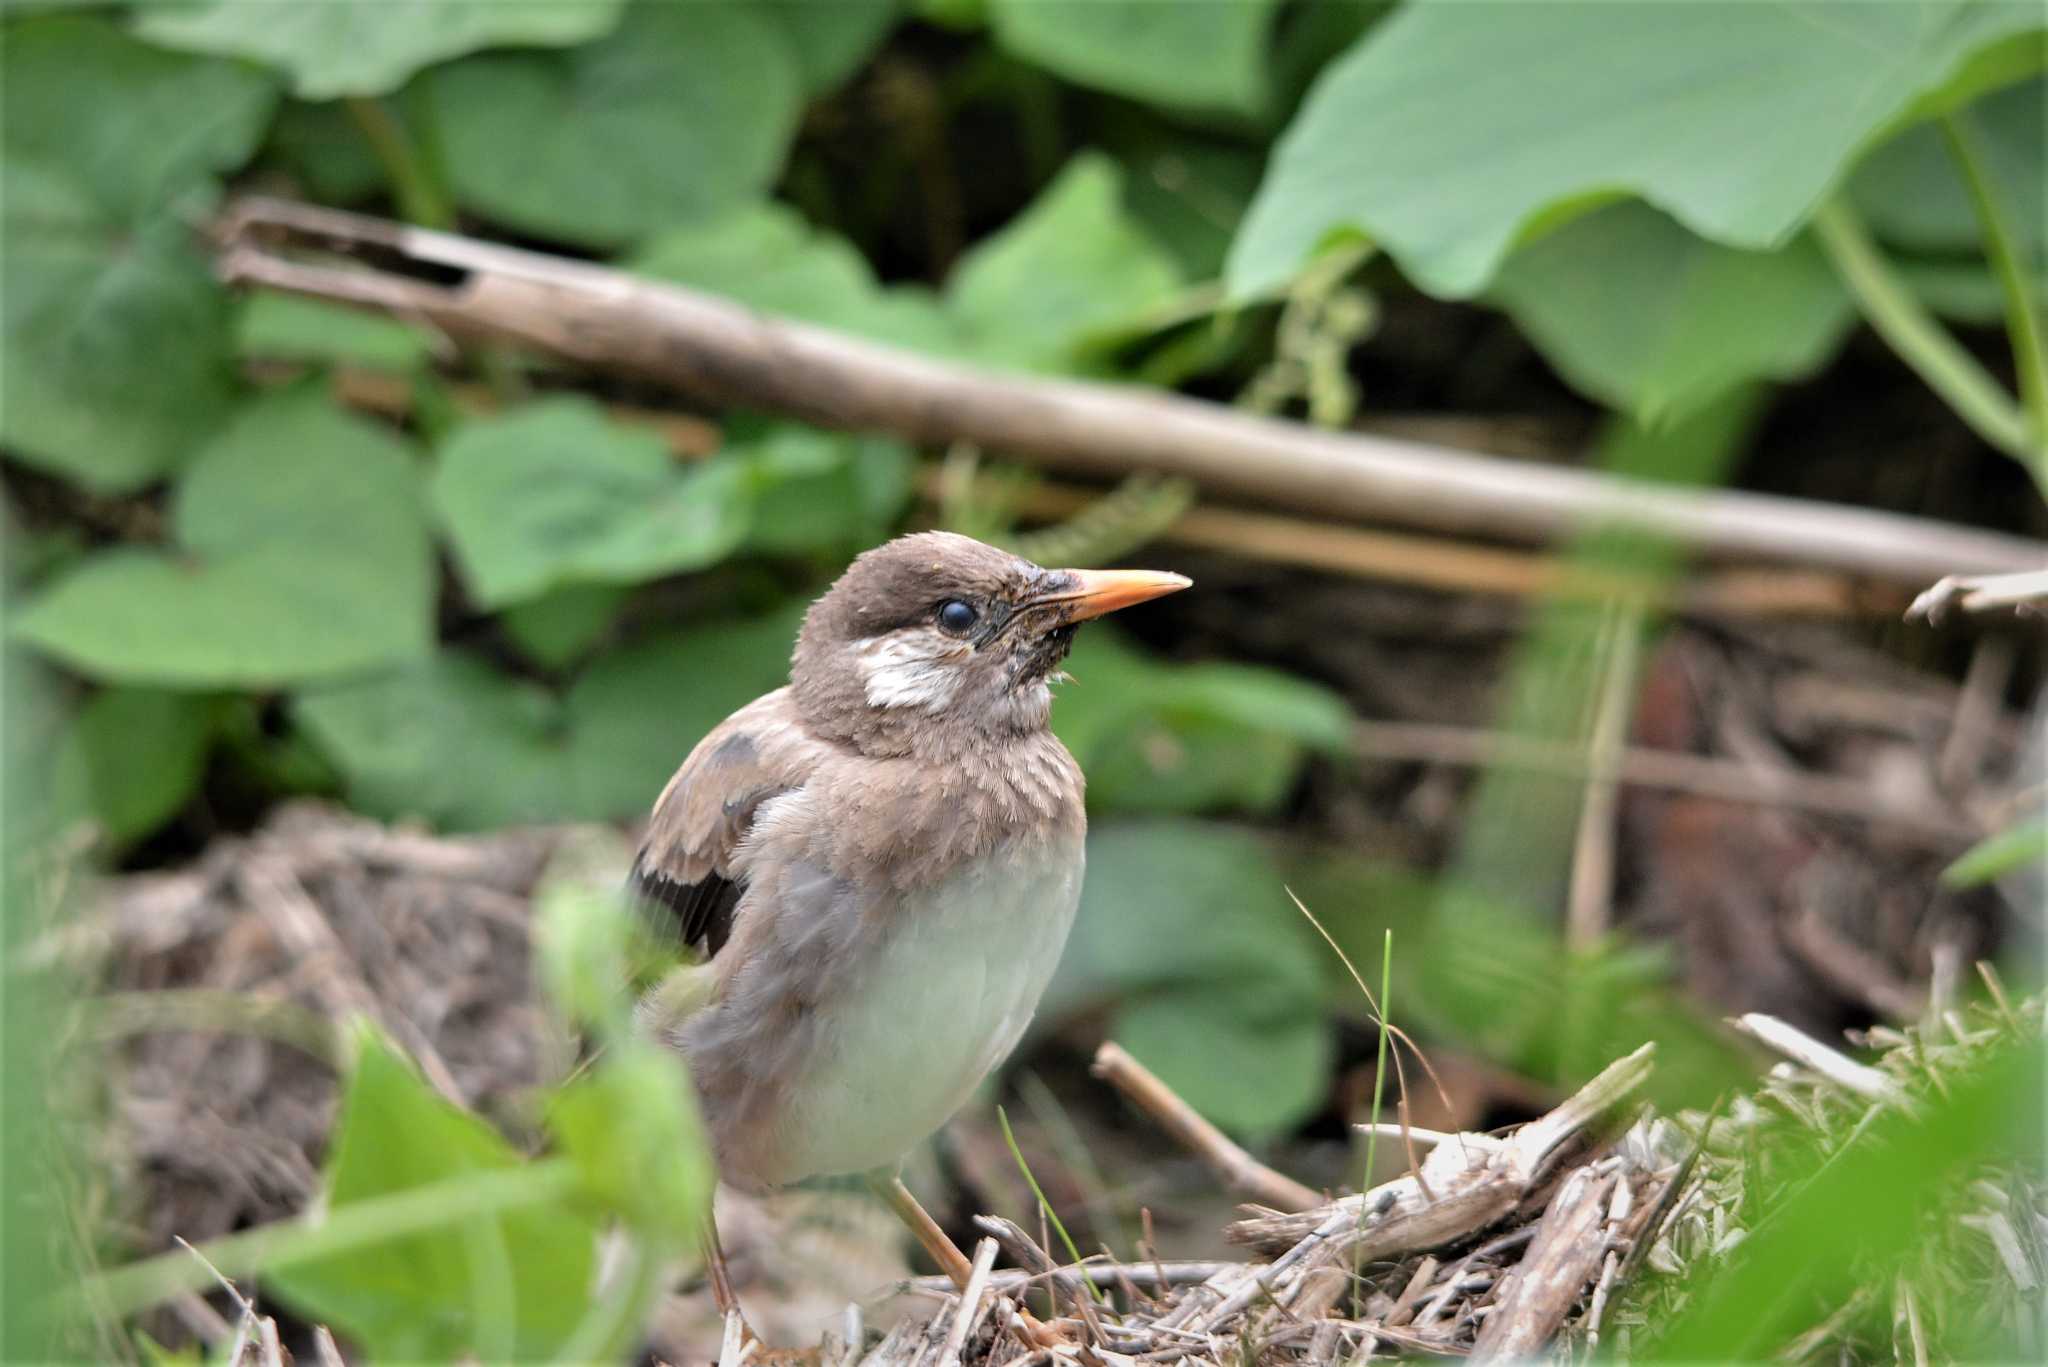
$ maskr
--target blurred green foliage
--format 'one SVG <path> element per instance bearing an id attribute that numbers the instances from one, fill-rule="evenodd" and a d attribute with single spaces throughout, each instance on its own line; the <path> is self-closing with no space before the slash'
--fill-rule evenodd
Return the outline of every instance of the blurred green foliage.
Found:
<path id="1" fill-rule="evenodd" d="M 1405 6 L 1326 70 L 1283 144 L 1233 250 L 1229 278 L 1243 291 L 1284 279 L 1335 228 L 1363 230 L 1384 246 L 1421 287 L 1450 297 L 1469 297 L 1496 276 L 1518 242 L 1605 200 L 1640 196 L 1710 241 L 1758 251 L 1781 247 L 1863 149 L 1891 125 L 1962 103 L 1987 87 L 2039 70 L 2041 16 L 2034 6 L 1987 0 L 1924 7 L 1827 3 L 1531 6 L 1496 0 L 1491 3 Z M 1446 72 L 1486 72 L 1478 87 L 1444 79 Z"/>
<path id="2" fill-rule="evenodd" d="M 1930 116 L 1965 112 L 2040 285 L 2045 21 L 2037 4 L 1966 0 L 1921 5 L 1152 3 L 1147 0 L 594 0 L 266 5 L 197 0 L 175 5 L 10 6 L 0 53 L 0 443 L 37 490 L 35 525 L 8 533 L 8 895 L 25 845 L 89 819 L 102 859 L 129 855 L 215 793 L 337 792 L 364 811 L 455 828 L 636 817 L 694 741 L 731 709 L 783 680 L 801 606 L 849 556 L 908 523 L 919 451 L 758 415 L 729 415 L 708 458 L 607 405 L 627 394 L 395 321 L 272 296 L 233 300 L 214 283 L 198 232 L 231 181 L 581 255 L 877 341 L 1010 370 L 1182 385 L 1336 423 L 1373 398 L 1345 370 L 1380 315 L 1364 280 L 1497 307 L 1578 392 L 1618 415 L 1606 465 L 1650 478 L 1712 484 L 1738 454 L 1755 389 L 1826 365 L 1858 308 L 1808 224 L 1823 203 L 1853 209 L 1936 314 L 1980 321 L 2006 312 L 1964 181 Z M 1288 878 L 1361 964 L 1393 923 L 1419 1020 L 1543 1076 L 1581 1076 L 1655 1033 L 1694 1100 L 1732 1075 L 1728 1053 L 1663 995 L 1664 963 L 1620 944 L 1563 949 L 1556 934 L 1578 784 L 1502 773 L 1485 780 L 1448 879 L 1351 855 L 1280 853 L 1225 819 L 1284 817 L 1309 763 L 1341 764 L 1350 720 L 1341 696 L 1269 668 L 1157 659 L 1100 625 L 1082 634 L 1054 721 L 1088 772 L 1095 825 L 1086 906 L 1052 1011 L 1108 1004 L 1122 1040 L 1200 1108 L 1238 1130 L 1274 1132 L 1322 1104 L 1329 1081 L 1328 1006 L 1355 996 L 1281 889 Z M 553 1207 L 457 1233 L 418 1235 L 390 1265 L 311 1261 L 282 1284 L 314 1312 L 389 1333 L 387 1354 L 552 1351 L 615 1333 L 543 1287 L 583 1294 L 582 1212 Z M 330 1177 L 342 1202 L 505 1167 L 504 1143 L 443 1112 L 400 1062 L 365 1047 Z M 647 1166 L 694 1131 L 686 1110 L 625 1117 L 655 1063 L 625 1048 L 561 1106 L 557 1134 L 596 1206 L 644 1225 L 694 1199 L 696 1176 Z M 1561 603 L 1544 609 L 1503 703 L 1516 730 L 1580 742 L 1613 624 Z M 1675 565 L 1668 549 L 1596 528 L 1576 553 L 1596 563 Z M 334 373 L 374 374 L 403 398 L 368 417 L 335 398 Z M 987 536 L 1017 535 L 1007 508 L 976 494 L 948 510 Z M 416 1293 L 455 1318 L 389 1316 L 370 1298 Z M 34 984 L 1 977 L 11 1051 Z M 19 1118 L 28 1075 L 10 1051 L 5 1113 Z M 417 1133 L 442 1135 L 438 1158 L 404 1153 Z"/>
<path id="3" fill-rule="evenodd" d="M 544 1355 L 573 1329 L 584 1307 L 581 1295 L 563 1295 L 560 1288 L 588 1286 L 595 1272 L 596 1223 L 563 1205 L 552 1204 L 447 1226 L 285 1266 L 265 1279 L 282 1297 L 345 1332 L 381 1361 L 447 1361 L 473 1350 L 486 1360 L 530 1359 Z M 477 1173 L 515 1171 L 523 1161 L 517 1151 L 482 1120 L 438 1098 L 394 1047 L 368 1035 L 360 1040 L 339 1115 L 323 1185 L 329 1210 Z"/>

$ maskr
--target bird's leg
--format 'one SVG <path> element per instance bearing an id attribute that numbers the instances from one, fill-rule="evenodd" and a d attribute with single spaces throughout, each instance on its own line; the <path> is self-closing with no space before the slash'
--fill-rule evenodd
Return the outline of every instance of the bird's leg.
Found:
<path id="1" fill-rule="evenodd" d="M 908 1228 L 945 1274 L 958 1287 L 964 1290 L 971 1274 L 971 1263 L 893 1171 L 879 1170 L 868 1174 L 867 1180 L 870 1187 Z"/>
<path id="2" fill-rule="evenodd" d="M 759 1339 L 747 1322 L 731 1283 L 729 1268 L 718 1235 L 715 1216 L 707 1215 L 704 1224 L 703 1244 L 708 1278 L 715 1305 L 722 1322 L 729 1322 L 733 1316 L 738 1315 L 741 1333 L 748 1339 Z"/>

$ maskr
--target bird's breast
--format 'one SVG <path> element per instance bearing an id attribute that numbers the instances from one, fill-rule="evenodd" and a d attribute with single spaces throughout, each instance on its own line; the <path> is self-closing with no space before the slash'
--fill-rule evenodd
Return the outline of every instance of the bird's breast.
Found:
<path id="1" fill-rule="evenodd" d="M 1020 1039 L 1057 965 L 1078 904 L 1085 856 L 1079 838 L 1012 841 L 901 897 L 875 935 L 842 966 L 811 1056 L 803 1061 L 779 1135 L 784 1182 L 808 1175 L 858 1171 L 893 1163 L 944 1123 Z"/>

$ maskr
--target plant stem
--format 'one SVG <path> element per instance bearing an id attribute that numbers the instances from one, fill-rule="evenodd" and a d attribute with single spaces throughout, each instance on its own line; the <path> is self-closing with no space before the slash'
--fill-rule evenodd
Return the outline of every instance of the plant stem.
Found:
<path id="1" fill-rule="evenodd" d="M 226 1276 L 252 1275 L 393 1240 L 441 1225 L 560 1200 L 574 1190 L 580 1178 L 571 1159 L 555 1158 L 511 1169 L 472 1173 L 341 1206 L 316 1221 L 278 1222 L 217 1239 L 199 1249 Z M 89 1294 L 113 1313 L 124 1317 L 184 1291 L 203 1290 L 213 1284 L 213 1272 L 187 1252 L 178 1250 L 133 1263 L 97 1277 L 72 1294 L 82 1300 Z"/>
<path id="2" fill-rule="evenodd" d="M 1000 1127 L 1010 1152 L 1045 1217 L 1059 1237 L 1073 1264 L 1077 1267 L 1082 1265 L 1083 1259 L 1060 1218 L 1045 1195 L 1021 1152 L 1004 1108 L 999 1105 L 996 1109 Z M 1093 1298 L 1100 1300 L 1104 1293 L 1088 1279 L 1083 1278 L 1083 1284 Z"/>
<path id="3" fill-rule="evenodd" d="M 1817 210 L 1812 221 L 1819 240 L 1868 321 L 1902 359 L 1982 438 L 2033 469 L 2038 479 L 2048 483 L 2048 469 L 2036 468 L 2030 457 L 2026 420 L 2014 401 L 1955 340 L 1894 274 L 1842 196 L 1836 195 Z"/>
<path id="4" fill-rule="evenodd" d="M 1375 1007 L 1379 1024 L 1375 1076 L 1365 1165 L 1360 1184 L 1360 1191 L 1369 1191 L 1372 1187 L 1376 1161 L 1376 1151 L 1391 1027 L 1390 1007 L 1392 931 L 1390 926 L 1384 933 L 1381 993 Z M 1361 1205 L 1361 1223 L 1366 1213 Z"/>
<path id="5" fill-rule="evenodd" d="M 2032 457 L 2038 473 L 2048 472 L 2048 349 L 2044 347 L 2037 297 L 2011 227 L 1995 191 L 1979 145 L 1975 126 L 1966 111 L 1944 116 L 1939 122 L 1951 153 L 1969 189 L 1984 240 L 1985 253 L 1998 278 L 2005 297 L 2007 322 L 2023 408 L 2031 425 Z"/>
<path id="6" fill-rule="evenodd" d="M 343 102 L 384 170 L 400 212 L 407 221 L 427 228 L 448 229 L 455 225 L 454 209 L 447 193 L 416 148 L 405 126 L 382 100 L 366 97 L 349 97 Z"/>

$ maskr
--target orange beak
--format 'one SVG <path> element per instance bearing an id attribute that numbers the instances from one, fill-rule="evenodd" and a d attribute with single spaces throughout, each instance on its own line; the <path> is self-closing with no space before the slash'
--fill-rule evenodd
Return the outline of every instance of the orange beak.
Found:
<path id="1" fill-rule="evenodd" d="M 1074 588 L 1036 600 L 1041 603 L 1065 605 L 1070 621 L 1086 620 L 1191 587 L 1193 581 L 1179 574 L 1141 570 L 1064 570 L 1053 572 L 1074 582 Z"/>

